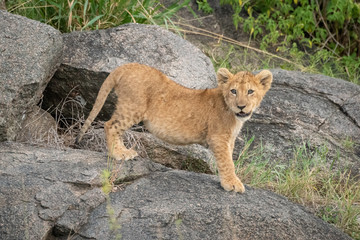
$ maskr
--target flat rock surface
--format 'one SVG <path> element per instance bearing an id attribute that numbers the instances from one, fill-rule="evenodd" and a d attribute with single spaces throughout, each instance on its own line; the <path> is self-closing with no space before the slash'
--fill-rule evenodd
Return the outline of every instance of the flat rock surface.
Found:
<path id="1" fill-rule="evenodd" d="M 63 47 L 61 33 L 48 25 L 0 10 L 0 94 L 0 141 L 10 140 L 14 140 L 20 129 L 21 123 L 26 116 L 29 110 L 40 101 L 43 92 L 47 84 L 50 80 L 56 69 L 60 64 Z"/>
<path id="2" fill-rule="evenodd" d="M 62 217 L 70 206 L 80 206 L 81 202 L 81 197 L 85 194 L 94 190 L 93 185 L 100 187 L 99 173 L 100 169 L 106 168 L 106 161 L 100 161 L 102 155 L 105 158 L 103 154 L 87 152 L 85 157 L 84 152 L 71 150 L 69 151 L 64 151 L 53 149 L 44 149 L 33 146 L 11 143 L 2 143 L 0 147 L 0 234 L 3 239 L 44 239 L 51 234 L 55 221 Z M 96 193 L 90 201 L 105 201 L 99 188 Z"/>
<path id="3" fill-rule="evenodd" d="M 247 187 L 246 194 L 238 194 L 231 192 L 224 192 L 215 176 L 175 170 L 161 173 L 157 172 L 134 182 L 123 191 L 111 194 L 111 205 L 120 228 L 119 232 L 112 232 L 107 226 L 108 219 L 103 215 L 107 204 L 102 204 L 91 214 L 89 223 L 80 230 L 78 239 L 112 239 L 117 235 L 125 239 L 270 239 L 350 239 L 318 218 L 307 212 L 301 207 L 290 202 L 284 198 L 273 193 L 266 191 Z"/>
<path id="4" fill-rule="evenodd" d="M 138 158 L 124 163 L 118 167 L 118 176 L 122 182 L 132 181 L 110 194 L 108 202 L 102 192 L 100 174 L 108 165 L 105 154 L 88 151 L 68 149 L 64 150 L 50 149 L 16 143 L 0 143 L 0 233 L 3 239 L 68 239 L 69 235 L 73 239 L 114 239 L 119 236 L 123 239 L 307 239 L 350 239 L 347 235 L 308 212 L 304 208 L 290 202 L 283 197 L 267 191 L 247 187 L 246 194 L 227 193 L 222 189 L 216 176 L 169 169 L 145 159 Z M 109 216 L 117 220 L 111 226 Z"/>

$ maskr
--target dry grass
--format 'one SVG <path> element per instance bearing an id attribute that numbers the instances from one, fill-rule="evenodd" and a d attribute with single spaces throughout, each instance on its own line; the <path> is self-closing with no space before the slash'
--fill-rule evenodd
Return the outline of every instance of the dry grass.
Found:
<path id="1" fill-rule="evenodd" d="M 58 133 L 57 128 L 57 124 L 56 122 L 49 113 L 36 106 L 31 109 L 26 115 L 25 119 L 22 123 L 19 131 L 16 137 L 16 142 L 21 142 L 35 144 L 45 146 L 50 146 L 58 148 L 64 148 L 64 140 Z"/>
<path id="2" fill-rule="evenodd" d="M 354 176 L 348 169 L 336 170 L 332 168 L 337 159 L 330 159 L 327 146 L 310 147 L 305 143 L 295 148 L 293 158 L 289 160 L 289 164 L 271 162 L 265 155 L 261 146 L 253 150 L 249 150 L 254 138 L 249 139 L 251 140 L 246 141 L 244 149 L 235 163 L 237 169 L 237 173 L 245 183 L 257 187 L 268 189 L 286 197 L 290 200 L 306 206 L 324 220 L 338 227 L 355 239 L 360 239 L 360 183 L 359 176 Z"/>

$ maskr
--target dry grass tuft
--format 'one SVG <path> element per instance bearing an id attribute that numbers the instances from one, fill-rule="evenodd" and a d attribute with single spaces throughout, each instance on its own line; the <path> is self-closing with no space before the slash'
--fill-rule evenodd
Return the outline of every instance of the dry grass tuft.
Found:
<path id="1" fill-rule="evenodd" d="M 268 189 L 286 197 L 290 200 L 306 206 L 324 220 L 338 227 L 355 239 L 360 239 L 360 183 L 359 176 L 354 176 L 349 169 L 333 169 L 333 165 L 339 160 L 330 158 L 327 146 L 309 146 L 308 142 L 297 147 L 294 151 L 293 159 L 289 159 L 289 164 L 271 162 L 263 152 L 262 146 L 259 146 L 253 150 L 248 150 L 254 139 L 254 136 L 250 140 L 246 141 L 244 149 L 240 154 L 238 159 L 235 163 L 237 169 L 237 173 L 245 183 L 257 187 Z"/>

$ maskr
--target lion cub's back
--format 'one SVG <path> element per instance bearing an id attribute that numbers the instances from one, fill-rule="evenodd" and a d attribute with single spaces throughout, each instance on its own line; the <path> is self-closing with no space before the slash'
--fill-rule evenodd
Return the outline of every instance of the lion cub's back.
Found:
<path id="1" fill-rule="evenodd" d="M 167 78 L 167 76 L 158 70 L 149 66 L 137 63 L 131 63 L 120 66 L 111 73 L 116 79 L 116 83 L 114 88 L 116 93 L 118 97 L 123 99 L 128 98 L 134 100 L 140 99 L 144 100 L 150 97 L 155 95 L 164 89 L 171 89 L 176 83 Z"/>

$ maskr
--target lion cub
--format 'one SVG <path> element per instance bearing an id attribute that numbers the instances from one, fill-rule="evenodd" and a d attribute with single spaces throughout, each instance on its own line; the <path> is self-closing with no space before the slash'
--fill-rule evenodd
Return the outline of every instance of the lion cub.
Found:
<path id="1" fill-rule="evenodd" d="M 117 67 L 106 79 L 101 87 L 94 105 L 75 142 L 79 142 L 101 109 L 110 91 L 114 88 L 118 98 L 116 109 L 111 119 L 104 124 L 109 155 L 118 160 L 127 160 L 136 157 L 137 153 L 132 149 L 128 149 L 124 146 L 122 136 L 125 131 L 133 125 L 142 121 L 147 129 L 155 136 L 169 143 L 180 145 L 196 143 L 208 145 L 213 152 L 215 157 L 222 187 L 228 191 L 245 192 L 245 187 L 236 175 L 232 155 L 235 140 L 245 121 L 249 119 L 254 111 L 260 104 L 266 92 L 270 89 L 272 81 L 272 72 L 264 70 L 256 75 L 247 72 L 240 72 L 234 75 L 224 68 L 218 70 L 217 75 L 219 86 L 213 89 L 195 90 L 184 87 L 171 80 L 158 70 L 142 64 L 132 63 Z"/>

